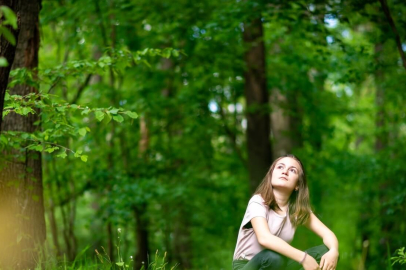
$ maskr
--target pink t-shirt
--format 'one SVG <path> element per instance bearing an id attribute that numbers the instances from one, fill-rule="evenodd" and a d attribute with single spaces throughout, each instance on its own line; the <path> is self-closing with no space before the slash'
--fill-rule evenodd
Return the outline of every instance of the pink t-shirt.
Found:
<path id="1" fill-rule="evenodd" d="M 237 242 L 233 258 L 234 260 L 243 259 L 251 260 L 254 256 L 265 248 L 259 244 L 253 228 L 246 228 L 245 226 L 255 217 L 263 217 L 267 220 L 270 231 L 274 236 L 277 233 L 281 226 L 285 217 L 278 214 L 267 206 L 262 198 L 258 193 L 250 199 L 241 225 L 239 230 Z M 295 230 L 290 221 L 288 216 L 278 237 L 289 243 L 293 240 Z"/>

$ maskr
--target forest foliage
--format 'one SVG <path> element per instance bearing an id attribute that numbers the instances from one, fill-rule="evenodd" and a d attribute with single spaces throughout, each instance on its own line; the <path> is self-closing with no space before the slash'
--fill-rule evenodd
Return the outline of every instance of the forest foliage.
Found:
<path id="1" fill-rule="evenodd" d="M 252 193 L 251 144 L 260 143 L 247 136 L 251 114 L 270 117 L 269 159 L 291 152 L 301 159 L 306 170 L 314 213 L 336 234 L 340 244 L 340 260 L 337 269 L 399 269 L 405 261 L 402 247 L 406 246 L 406 121 L 405 109 L 406 61 L 406 3 L 397 0 L 287 1 L 238 1 L 83 0 L 42 0 L 39 19 L 41 44 L 37 68 L 12 69 L 4 101 L 3 118 L 38 115 L 37 130 L 28 132 L 1 129 L 0 149 L 18 159 L 18 154 L 30 150 L 42 153 L 43 202 L 45 206 L 47 260 L 75 262 L 84 258 L 108 258 L 122 268 L 130 261 L 137 270 L 158 252 L 166 259 L 168 269 L 178 264 L 177 269 L 230 269 L 238 231 L 247 203 Z M 244 34 L 253 29 L 252 18 L 258 18 L 263 31 L 261 39 L 253 41 L 264 44 L 264 76 L 266 99 L 265 105 L 249 105 L 247 51 L 250 47 Z M 322 243 L 321 239 L 305 229 L 299 227 L 292 245 L 301 250 Z M 14 94 L 12 88 L 18 85 L 27 85 L 38 90 L 27 95 Z M 0 31 L 7 37 L 7 29 L 0 25 Z"/>

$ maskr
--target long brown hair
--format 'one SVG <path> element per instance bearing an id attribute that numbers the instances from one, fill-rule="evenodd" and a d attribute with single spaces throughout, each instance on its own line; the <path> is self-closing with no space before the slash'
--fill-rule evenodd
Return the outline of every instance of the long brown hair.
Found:
<path id="1" fill-rule="evenodd" d="M 283 158 L 288 157 L 293 159 L 297 161 L 301 168 L 298 169 L 299 173 L 298 182 L 298 191 L 293 191 L 289 199 L 288 205 L 289 209 L 289 217 L 291 222 L 294 227 L 296 227 L 307 222 L 310 216 L 311 210 L 309 198 L 309 192 L 306 178 L 303 165 L 301 161 L 294 155 L 289 154 L 280 157 L 275 160 L 272 164 L 269 170 L 261 183 L 255 192 L 255 194 L 259 194 L 264 199 L 265 203 L 269 208 L 274 210 L 280 207 L 276 203 L 273 191 L 272 182 L 272 175 L 275 167 L 278 161 Z"/>

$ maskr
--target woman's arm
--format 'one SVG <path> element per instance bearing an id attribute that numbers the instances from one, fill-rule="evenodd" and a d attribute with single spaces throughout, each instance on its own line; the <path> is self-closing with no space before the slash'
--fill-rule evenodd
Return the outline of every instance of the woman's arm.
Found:
<path id="1" fill-rule="evenodd" d="M 280 238 L 276 236 L 271 234 L 266 219 L 262 217 L 254 217 L 251 221 L 251 223 L 257 238 L 260 245 L 268 249 L 272 250 L 296 261 L 301 262 L 305 256 L 305 253 L 291 246 L 286 242 Z M 314 258 L 310 256 L 306 256 L 306 258 L 302 264 L 305 269 L 318 269 L 318 265 Z"/>
<path id="2" fill-rule="evenodd" d="M 326 253 L 322 258 L 320 262 L 320 266 L 323 270 L 326 269 L 335 269 L 337 262 L 339 254 L 338 249 L 338 240 L 334 233 L 326 226 L 312 213 L 311 214 L 309 220 L 305 226 L 316 234 L 323 239 L 323 243 L 329 248 L 329 252 Z"/>

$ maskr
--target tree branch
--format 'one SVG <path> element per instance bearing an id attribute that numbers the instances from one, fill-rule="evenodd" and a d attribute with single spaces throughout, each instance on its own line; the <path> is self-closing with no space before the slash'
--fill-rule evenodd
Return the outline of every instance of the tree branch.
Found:
<path id="1" fill-rule="evenodd" d="M 83 91 L 89 83 L 91 78 L 94 75 L 92 74 L 88 74 L 85 80 L 82 85 L 78 88 L 78 92 L 77 92 L 75 97 L 74 98 L 74 99 L 69 103 L 74 104 L 77 102 L 81 95 Z"/>
<path id="2" fill-rule="evenodd" d="M 395 36 L 395 39 L 397 46 L 399 52 L 402 60 L 403 66 L 406 70 L 406 57 L 404 52 L 402 48 L 402 45 L 399 34 L 397 30 L 396 26 L 392 17 L 386 0 L 379 0 L 379 1 L 381 4 L 383 11 L 385 14 Z"/>

